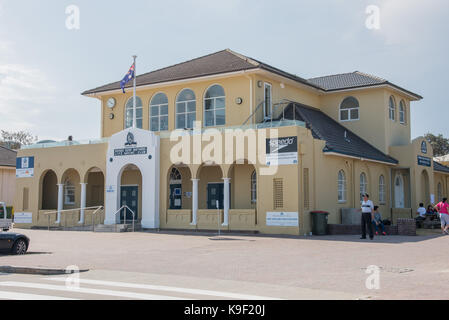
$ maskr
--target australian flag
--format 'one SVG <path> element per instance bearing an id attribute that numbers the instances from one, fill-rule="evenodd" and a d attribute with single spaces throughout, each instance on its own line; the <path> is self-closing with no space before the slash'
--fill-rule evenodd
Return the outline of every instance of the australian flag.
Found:
<path id="1" fill-rule="evenodd" d="M 125 76 L 121 82 L 121 88 L 123 91 L 124 94 L 125 92 L 125 86 L 130 80 L 134 78 L 135 74 L 135 68 L 134 63 L 130 68 L 128 72 Z"/>

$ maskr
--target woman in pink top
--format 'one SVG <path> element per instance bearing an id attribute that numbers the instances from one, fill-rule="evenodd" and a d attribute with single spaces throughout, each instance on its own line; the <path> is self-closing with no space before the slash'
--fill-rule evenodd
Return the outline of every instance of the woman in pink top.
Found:
<path id="1" fill-rule="evenodd" d="M 449 205 L 447 202 L 447 198 L 443 198 L 442 202 L 438 203 L 435 207 L 435 208 L 438 212 L 440 215 L 441 225 L 442 231 L 443 229 L 443 234 L 449 234 L 448 230 L 449 228 Z"/>

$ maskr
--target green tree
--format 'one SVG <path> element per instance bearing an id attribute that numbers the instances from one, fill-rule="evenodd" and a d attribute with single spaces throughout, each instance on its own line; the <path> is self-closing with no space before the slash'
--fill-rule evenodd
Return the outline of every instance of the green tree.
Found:
<path id="1" fill-rule="evenodd" d="M 434 155 L 436 157 L 444 156 L 445 155 L 449 154 L 449 139 L 444 138 L 442 134 L 436 135 L 430 134 L 432 133 L 427 133 L 424 137 L 431 145 L 433 149 Z"/>
<path id="2" fill-rule="evenodd" d="M 38 140 L 38 136 L 33 136 L 31 133 L 24 131 L 11 132 L 3 130 L 1 130 L 0 136 L 0 145 L 11 149 L 19 149 L 23 146 L 25 145 L 29 145 L 34 143 Z"/>

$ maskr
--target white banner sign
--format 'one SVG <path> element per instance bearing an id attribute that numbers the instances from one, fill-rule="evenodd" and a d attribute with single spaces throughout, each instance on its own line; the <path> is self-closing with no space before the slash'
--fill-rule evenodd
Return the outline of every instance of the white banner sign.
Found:
<path id="1" fill-rule="evenodd" d="M 294 227 L 298 227 L 299 225 L 299 217 L 298 212 L 267 212 L 266 215 L 266 225 L 269 226 Z"/>
<path id="2" fill-rule="evenodd" d="M 32 213 L 26 212 L 17 212 L 15 213 L 14 214 L 14 223 L 21 224 L 32 224 Z"/>

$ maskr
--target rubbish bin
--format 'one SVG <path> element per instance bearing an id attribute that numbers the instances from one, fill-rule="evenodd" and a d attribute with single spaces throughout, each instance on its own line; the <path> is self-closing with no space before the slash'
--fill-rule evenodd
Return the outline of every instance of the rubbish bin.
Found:
<path id="1" fill-rule="evenodd" d="M 328 233 L 328 217 L 329 213 L 328 212 L 320 211 L 313 211 L 312 213 L 311 211 L 312 219 L 312 231 L 313 235 L 327 235 Z"/>

